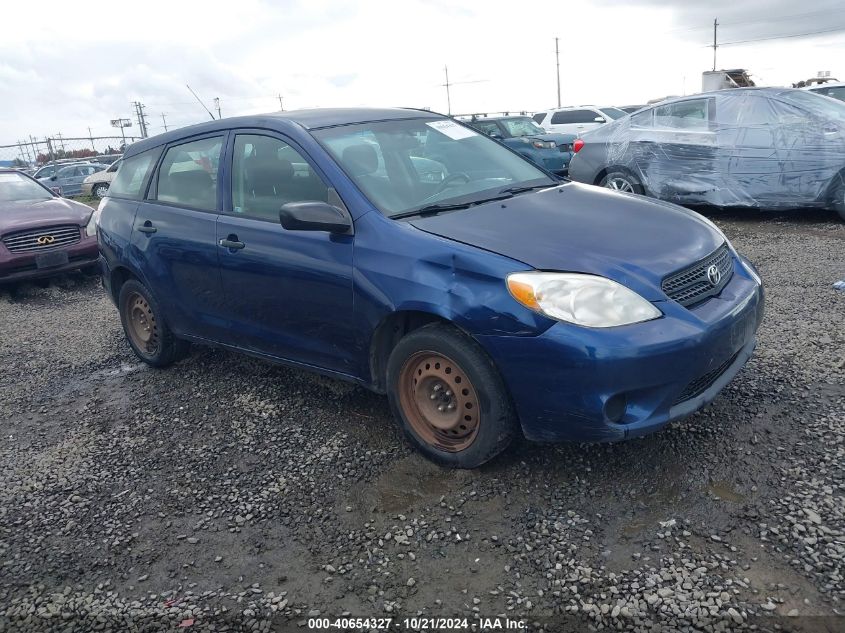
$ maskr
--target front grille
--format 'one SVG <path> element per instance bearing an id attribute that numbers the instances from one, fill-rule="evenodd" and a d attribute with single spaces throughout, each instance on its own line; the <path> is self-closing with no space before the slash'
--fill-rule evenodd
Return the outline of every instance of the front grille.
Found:
<path id="1" fill-rule="evenodd" d="M 662 283 L 662 288 L 669 298 L 676 301 L 686 307 L 690 307 L 720 293 L 733 274 L 733 259 L 726 243 L 702 260 L 688 267 L 665 278 Z M 714 265 L 718 270 L 720 278 L 718 282 L 714 285 L 708 276 L 708 270 Z"/>
<path id="2" fill-rule="evenodd" d="M 738 356 L 739 351 L 726 361 L 714 369 L 700 376 L 691 382 L 675 400 L 673 406 L 701 395 L 711 387 L 720 376 L 731 366 Z"/>
<path id="3" fill-rule="evenodd" d="M 4 237 L 2 241 L 8 250 L 13 253 L 26 252 L 39 252 L 71 245 L 79 242 L 81 238 L 80 227 L 71 225 L 23 231 Z"/>
<path id="4" fill-rule="evenodd" d="M 561 152 L 567 153 L 571 151 L 571 144 L 567 144 L 565 143 L 558 146 L 558 147 Z"/>

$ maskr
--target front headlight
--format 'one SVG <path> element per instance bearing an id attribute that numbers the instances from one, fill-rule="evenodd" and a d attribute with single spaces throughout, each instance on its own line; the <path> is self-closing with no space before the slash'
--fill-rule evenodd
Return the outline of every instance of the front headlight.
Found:
<path id="1" fill-rule="evenodd" d="M 541 149 L 556 149 L 556 144 L 552 141 L 542 141 L 536 140 L 538 141 L 533 141 L 532 145 L 536 148 Z"/>
<path id="2" fill-rule="evenodd" d="M 660 317 L 662 313 L 654 305 L 623 285 L 606 278 L 593 275 L 572 273 L 524 272 L 511 274 L 507 278 L 507 286 L 512 296 L 524 306 L 555 319 L 587 327 L 600 328 L 611 327 L 647 321 Z"/>

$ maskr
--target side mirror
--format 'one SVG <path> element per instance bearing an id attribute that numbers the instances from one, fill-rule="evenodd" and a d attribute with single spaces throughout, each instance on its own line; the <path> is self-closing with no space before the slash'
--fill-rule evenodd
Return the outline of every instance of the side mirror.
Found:
<path id="1" fill-rule="evenodd" d="M 330 204 L 320 201 L 288 202 L 282 206 L 279 213 L 280 223 L 287 230 L 323 231 L 336 234 L 353 234 L 353 225 L 351 220 L 344 211 Z"/>
<path id="2" fill-rule="evenodd" d="M 597 116 L 594 118 L 594 122 L 601 123 L 605 123 L 606 121 L 605 117 Z"/>
<path id="3" fill-rule="evenodd" d="M 57 175 L 54 175 L 50 177 L 51 182 L 52 181 L 56 181 L 57 179 Z"/>

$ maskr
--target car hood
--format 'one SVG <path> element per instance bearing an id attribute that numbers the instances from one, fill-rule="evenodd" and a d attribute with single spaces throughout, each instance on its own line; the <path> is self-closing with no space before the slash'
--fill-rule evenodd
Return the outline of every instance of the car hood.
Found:
<path id="1" fill-rule="evenodd" d="M 420 230 L 506 256 L 539 270 L 579 272 L 604 276 L 628 286 L 650 300 L 664 299 L 659 285 L 664 277 L 708 255 L 726 240 L 711 223 L 692 211 L 671 204 L 576 183 L 570 183 L 559 187 L 435 216 L 411 220 L 411 224 Z"/>
<path id="2" fill-rule="evenodd" d="M 73 224 L 78 225 L 86 225 L 94 209 L 83 204 L 60 198 L 53 198 L 41 201 L 0 202 L 0 235 L 32 228 Z"/>

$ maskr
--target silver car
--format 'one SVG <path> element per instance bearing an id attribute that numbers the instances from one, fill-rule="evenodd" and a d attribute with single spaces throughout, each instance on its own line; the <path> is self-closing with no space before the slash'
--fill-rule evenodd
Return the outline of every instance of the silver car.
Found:
<path id="1" fill-rule="evenodd" d="M 100 171 L 106 170 L 108 166 L 95 163 L 79 163 L 60 168 L 55 174 L 46 178 L 38 178 L 40 182 L 58 194 L 65 197 L 80 195 L 83 181 L 88 177 Z"/>

